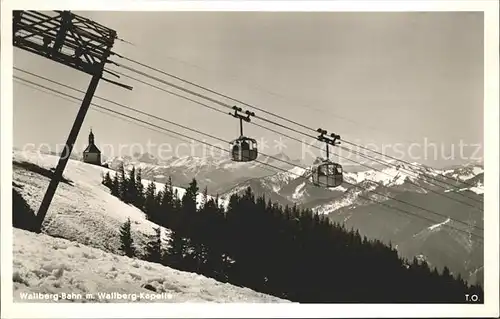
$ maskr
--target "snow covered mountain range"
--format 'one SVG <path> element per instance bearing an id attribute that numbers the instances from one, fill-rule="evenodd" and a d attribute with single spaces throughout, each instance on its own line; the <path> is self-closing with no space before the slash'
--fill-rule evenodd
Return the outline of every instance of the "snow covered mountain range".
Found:
<path id="1" fill-rule="evenodd" d="M 164 183 L 171 177 L 174 185 L 185 187 L 191 182 L 192 178 L 196 177 L 197 181 L 201 188 L 208 187 L 211 193 L 222 193 L 230 187 L 251 177 L 261 177 L 274 174 L 275 170 L 264 164 L 258 162 L 248 163 L 238 163 L 234 162 L 227 156 L 218 158 L 212 157 L 197 157 L 191 156 L 175 157 L 165 160 L 160 160 L 150 154 L 134 154 L 134 156 L 115 157 L 107 160 L 109 167 L 116 170 L 119 166 L 123 164 L 126 170 L 133 166 L 142 170 L 142 176 L 147 179 L 159 182 Z M 286 155 L 281 153 L 270 157 L 262 157 L 258 160 L 276 167 L 285 168 L 289 165 L 278 160 L 295 162 Z"/>
<path id="2" fill-rule="evenodd" d="M 473 283 L 477 281 L 482 283 L 483 252 L 482 239 L 475 237 L 470 233 L 482 236 L 483 218 L 483 179 L 484 173 L 482 165 L 474 163 L 450 169 L 438 170 L 414 163 L 383 169 L 344 173 L 345 183 L 339 187 L 330 189 L 314 186 L 311 181 L 309 168 L 303 169 L 296 167 L 285 173 L 281 172 L 274 175 L 250 180 L 238 184 L 224 195 L 241 192 L 247 187 L 251 187 L 256 193 L 286 205 L 297 205 L 308 208 L 320 214 L 327 214 L 331 220 L 343 224 L 349 229 L 358 229 L 361 234 L 371 238 L 378 238 L 396 247 L 402 256 L 409 258 L 416 256 L 441 269 L 447 265 L 452 271 L 461 273 L 463 278 Z M 460 229 L 455 230 L 447 226 Z M 416 217 L 420 216 L 427 220 Z"/>
<path id="3" fill-rule="evenodd" d="M 349 228 L 358 229 L 362 235 L 383 240 L 397 247 L 401 254 L 409 259 L 418 256 L 427 260 L 431 265 L 439 267 L 448 266 L 452 271 L 460 272 L 465 279 L 482 282 L 483 248 L 479 238 L 467 234 L 471 232 L 482 236 L 483 217 L 482 206 L 484 169 L 482 163 L 477 162 L 443 169 L 436 169 L 416 163 L 400 163 L 388 165 L 374 165 L 375 169 L 349 168 L 344 174 L 345 183 L 339 187 L 330 189 L 314 186 L 310 180 L 311 167 L 305 167 L 281 153 L 275 156 L 295 165 L 295 167 L 271 158 L 258 158 L 283 170 L 273 169 L 259 163 L 233 163 L 229 158 L 219 159 L 189 157 L 177 158 L 162 162 L 148 154 L 129 158 L 115 158 L 108 161 L 110 168 L 116 168 L 123 163 L 127 169 L 132 166 L 141 167 L 146 178 L 163 181 L 171 175 L 175 185 L 185 186 L 194 176 L 202 186 L 207 186 L 210 194 L 220 194 L 226 201 L 232 193 L 242 193 L 248 186 L 257 194 L 284 205 L 298 205 L 329 216 L 333 221 L 343 223 Z M 410 214 L 422 216 L 436 222 L 430 223 Z M 467 226 L 451 220 L 463 221 L 474 226 Z M 465 232 L 456 231 L 447 226 L 460 229 Z M 437 212 L 445 217 L 435 215 L 430 212 Z"/>

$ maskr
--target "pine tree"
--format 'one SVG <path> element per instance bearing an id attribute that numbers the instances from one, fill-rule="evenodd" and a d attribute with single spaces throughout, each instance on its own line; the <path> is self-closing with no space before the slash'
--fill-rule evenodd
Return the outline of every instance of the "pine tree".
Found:
<path id="1" fill-rule="evenodd" d="M 103 185 L 104 185 L 109 188 L 113 188 L 112 187 L 113 182 L 110 176 L 109 171 L 104 175 L 103 183 L 102 181 Z"/>
<path id="2" fill-rule="evenodd" d="M 179 197 L 179 193 L 177 189 L 174 190 L 173 203 L 174 209 L 180 211 L 182 208 L 182 203 Z"/>
<path id="3" fill-rule="evenodd" d="M 131 222 L 129 217 L 126 222 L 121 226 L 120 231 L 120 238 L 121 244 L 120 249 L 126 256 L 131 257 L 135 257 L 136 253 L 134 246 L 133 241 L 131 234 Z"/>
<path id="4" fill-rule="evenodd" d="M 157 213 L 156 190 L 156 186 L 155 184 L 152 180 L 148 185 L 145 194 L 144 212 L 145 212 L 148 219 L 154 222 L 156 222 L 158 217 Z"/>
<path id="5" fill-rule="evenodd" d="M 119 183 L 118 174 L 119 173 L 115 172 L 112 183 L 111 192 L 112 195 L 118 197 L 119 197 L 120 181 Z"/>
<path id="6" fill-rule="evenodd" d="M 126 199 L 126 195 L 127 181 L 126 177 L 123 163 L 121 163 L 121 164 L 118 171 L 118 187 L 119 197 L 121 200 L 125 200 Z"/>
<path id="7" fill-rule="evenodd" d="M 136 200 L 134 204 L 137 208 L 143 209 L 144 205 L 145 198 L 144 197 L 144 186 L 142 182 L 142 171 L 140 167 L 137 171 L 135 181 L 136 179 L 136 190 L 137 194 L 136 196 Z"/>
<path id="8" fill-rule="evenodd" d="M 163 226 L 168 227 L 172 227 L 172 223 L 174 218 L 174 198 L 172 182 L 170 176 L 169 179 L 165 185 L 163 190 L 161 193 L 161 197 L 159 198 L 160 202 L 160 210 L 161 222 Z"/>
<path id="9" fill-rule="evenodd" d="M 194 214 L 196 211 L 197 207 L 197 203 L 196 201 L 197 195 L 199 188 L 198 188 L 196 179 L 193 179 L 186 190 L 186 191 L 182 199 L 182 203 L 183 211 L 188 214 Z"/>
<path id="10" fill-rule="evenodd" d="M 201 226 L 201 233 L 204 246 L 204 256 L 203 273 L 220 281 L 226 281 L 227 279 L 228 261 L 224 246 L 224 237 L 225 227 L 223 210 L 218 205 L 218 195 L 216 199 L 207 199 L 201 210 L 202 221 Z"/>
<path id="11" fill-rule="evenodd" d="M 173 189 L 172 207 L 173 205 L 172 210 L 173 214 L 171 220 L 171 225 L 170 229 L 175 230 L 182 234 L 185 234 L 185 230 L 184 232 L 185 227 L 182 212 L 182 204 L 180 198 L 179 199 L 178 189 Z"/>
<path id="12" fill-rule="evenodd" d="M 136 180 L 135 175 L 136 177 L 135 167 L 131 167 L 133 168 L 130 170 L 128 179 L 126 181 L 125 198 L 125 202 L 128 203 L 136 203 L 137 201 L 137 187 Z"/>
<path id="13" fill-rule="evenodd" d="M 109 172 L 106 172 L 106 176 L 104 178 L 105 185 L 110 188 L 111 188 L 113 184 L 113 180 L 111 180 L 111 175 L 110 177 Z"/>
<path id="14" fill-rule="evenodd" d="M 173 190 L 173 186 L 171 177 L 169 177 L 169 178 L 166 184 L 165 183 L 164 195 L 162 199 L 162 204 L 163 204 L 169 207 L 173 207 L 173 199 L 174 195 Z"/>
<path id="15" fill-rule="evenodd" d="M 201 206 L 204 207 L 207 205 L 208 201 L 208 188 L 206 185 L 205 187 L 202 194 L 202 201 Z"/>
<path id="16" fill-rule="evenodd" d="M 183 269 L 184 265 L 184 260 L 186 253 L 187 247 L 187 243 L 186 239 L 179 234 L 179 232 L 172 230 L 169 238 L 168 247 L 164 256 L 164 263 L 169 266 L 178 269 Z"/>
<path id="17" fill-rule="evenodd" d="M 203 249 L 200 237 L 200 216 L 198 213 L 196 200 L 197 196 L 198 188 L 196 179 L 193 179 L 182 198 L 182 213 L 181 217 L 184 225 L 188 226 L 182 230 L 184 235 L 189 239 L 189 247 L 190 252 L 188 260 L 185 262 L 189 264 L 188 269 L 192 271 L 199 271 L 200 268 L 203 261 Z"/>
<path id="18" fill-rule="evenodd" d="M 155 234 L 151 235 L 148 235 L 148 240 L 146 244 L 145 251 L 145 256 L 144 256 L 146 260 L 151 262 L 160 263 L 163 261 L 163 254 L 161 234 L 161 229 L 162 228 L 158 227 L 153 229 Z"/>

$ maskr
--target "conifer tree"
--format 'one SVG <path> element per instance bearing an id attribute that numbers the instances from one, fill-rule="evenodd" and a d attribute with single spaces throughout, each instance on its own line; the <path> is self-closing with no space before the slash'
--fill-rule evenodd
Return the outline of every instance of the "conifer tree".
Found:
<path id="1" fill-rule="evenodd" d="M 148 185 L 146 189 L 145 196 L 144 211 L 149 220 L 153 221 L 153 222 L 157 221 L 157 211 L 156 190 L 156 186 L 155 184 L 152 180 Z"/>
<path id="2" fill-rule="evenodd" d="M 148 239 L 146 243 L 145 252 L 145 259 L 150 262 L 161 263 L 163 260 L 163 254 L 161 234 L 161 227 L 157 227 L 153 229 L 155 234 L 146 236 Z"/>
<path id="3" fill-rule="evenodd" d="M 164 188 L 161 193 L 161 197 L 159 198 L 160 202 L 160 213 L 161 219 L 163 226 L 168 227 L 172 227 L 172 222 L 174 218 L 174 198 L 172 181 L 170 176 L 166 184 L 165 182 Z"/>
<path id="4" fill-rule="evenodd" d="M 136 252 L 131 234 L 131 222 L 129 217 L 126 222 L 121 226 L 120 231 L 120 240 L 121 244 L 120 249 L 126 256 L 130 257 L 134 257 L 136 254 Z"/>
<path id="5" fill-rule="evenodd" d="M 121 163 L 118 172 L 118 186 L 119 198 L 123 200 L 127 199 L 126 198 L 126 193 L 127 181 L 126 177 L 123 163 Z"/>
<path id="6" fill-rule="evenodd" d="M 142 182 L 142 172 L 141 168 L 138 168 L 137 171 L 135 181 L 136 179 L 136 190 L 137 194 L 135 203 L 134 204 L 137 208 L 143 209 L 144 203 L 144 186 Z"/>
<path id="7" fill-rule="evenodd" d="M 225 217 L 222 210 L 218 205 L 218 195 L 216 199 L 207 199 L 201 210 L 202 224 L 201 230 L 204 247 L 204 259 L 203 270 L 205 274 L 220 281 L 226 281 L 227 279 L 228 261 L 226 252 L 224 247 L 225 227 L 224 221 Z"/>
<path id="8" fill-rule="evenodd" d="M 190 183 L 183 197 L 182 198 L 182 207 L 185 213 L 190 214 L 194 214 L 197 208 L 197 203 L 196 201 L 197 195 L 199 188 L 198 188 L 196 179 L 193 179 Z"/>
<path id="9" fill-rule="evenodd" d="M 168 247 L 166 250 L 164 258 L 165 264 L 171 267 L 178 269 L 183 269 L 184 265 L 183 261 L 187 252 L 187 244 L 186 239 L 179 234 L 180 233 L 172 229 L 169 239 L 168 243 Z"/>
<path id="10" fill-rule="evenodd" d="M 184 235 L 185 235 L 184 226 L 184 222 L 182 212 L 182 203 L 179 197 L 179 193 L 177 189 L 173 189 L 172 208 L 173 215 L 172 216 L 171 222 L 170 229 L 175 230 L 180 233 Z"/>
<path id="11" fill-rule="evenodd" d="M 125 197 L 124 201 L 127 203 L 135 203 L 137 200 L 137 191 L 136 176 L 135 167 L 133 166 L 129 172 L 129 176 L 126 181 L 125 193 Z"/>
<path id="12" fill-rule="evenodd" d="M 190 252 L 188 260 L 189 260 L 189 266 L 192 271 L 199 271 L 204 260 L 204 252 L 202 240 L 200 233 L 201 230 L 200 215 L 197 209 L 197 200 L 198 188 L 196 179 L 193 179 L 189 185 L 182 199 L 182 218 L 184 225 L 190 225 L 182 230 L 185 232 L 185 236 L 189 238 L 189 242 Z"/>
<path id="13" fill-rule="evenodd" d="M 172 181 L 171 177 L 170 176 L 166 184 L 165 185 L 164 191 L 164 195 L 162 199 L 162 204 L 165 205 L 170 208 L 173 207 L 173 197 L 174 197 Z"/>
<path id="14" fill-rule="evenodd" d="M 182 208 L 182 203 L 180 199 L 178 190 L 176 188 L 174 191 L 173 202 L 174 210 L 179 210 L 179 212 Z"/>
<path id="15" fill-rule="evenodd" d="M 120 181 L 119 183 L 118 174 L 119 173 L 115 172 L 112 183 L 111 192 L 112 195 L 118 197 L 119 197 Z"/>
<path id="16" fill-rule="evenodd" d="M 208 188 L 206 185 L 205 187 L 202 194 L 202 201 L 201 206 L 204 207 L 207 205 L 208 201 Z"/>
<path id="17" fill-rule="evenodd" d="M 113 187 L 112 186 L 112 180 L 110 176 L 109 171 L 104 175 L 104 176 L 102 184 L 109 188 Z"/>

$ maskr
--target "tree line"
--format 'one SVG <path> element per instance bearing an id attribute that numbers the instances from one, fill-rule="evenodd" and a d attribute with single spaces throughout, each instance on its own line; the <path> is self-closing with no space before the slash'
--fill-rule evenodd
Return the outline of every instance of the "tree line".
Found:
<path id="1" fill-rule="evenodd" d="M 192 180 L 182 197 L 174 188 L 171 179 L 158 191 L 154 182 L 150 182 L 144 188 L 140 171 L 133 168 L 126 174 L 122 165 L 112 179 L 108 171 L 102 183 L 109 188 L 112 194 L 124 201 L 141 209 L 149 220 L 172 231 L 166 244 L 161 241 L 161 228 L 157 228 L 147 242 L 141 258 L 188 272 L 195 272 L 214 279 L 297 302 L 310 303 L 388 302 L 393 303 L 466 303 L 465 295 L 476 295 L 483 301 L 483 288 L 479 285 L 469 285 L 459 274 L 454 277 L 446 266 L 442 272 L 415 258 L 410 261 L 400 257 L 395 248 L 380 241 L 361 236 L 357 230 L 348 230 L 341 224 L 330 221 L 327 217 L 315 214 L 311 210 L 279 205 L 262 197 L 256 197 L 249 187 L 242 195 L 234 194 L 230 196 L 227 208 L 220 206 L 218 197 L 210 197 L 205 187 L 201 197 L 201 203 L 196 203 L 199 192 L 196 179 Z M 131 238 L 131 225 L 129 221 L 122 226 L 120 233 L 123 253 L 129 256 L 139 256 Z"/>

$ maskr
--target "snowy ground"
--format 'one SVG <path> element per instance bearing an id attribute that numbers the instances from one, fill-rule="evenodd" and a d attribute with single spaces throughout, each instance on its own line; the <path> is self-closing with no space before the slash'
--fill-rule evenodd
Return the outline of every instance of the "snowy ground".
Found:
<path id="1" fill-rule="evenodd" d="M 37 234 L 18 229 L 13 229 L 13 297 L 15 302 L 128 302 L 136 301 L 151 302 L 286 302 L 286 301 L 250 290 L 219 282 L 196 274 L 179 271 L 160 265 L 109 253 L 74 242 L 41 234 Z"/>
<path id="2" fill-rule="evenodd" d="M 153 234 L 153 228 L 158 226 L 145 219 L 145 213 L 134 207 L 126 204 L 110 194 L 109 190 L 101 184 L 102 177 L 109 169 L 70 159 L 64 172 L 64 177 L 70 180 L 70 184 L 61 182 L 58 187 L 45 220 L 43 234 L 36 234 L 14 228 L 13 249 L 13 262 L 14 300 L 31 302 L 42 301 L 39 298 L 50 298 L 44 301 L 53 301 L 56 296 L 61 300 L 63 293 L 71 294 L 75 301 L 84 302 L 87 294 L 91 294 L 101 302 L 129 302 L 140 298 L 144 301 L 152 297 L 157 297 L 155 301 L 164 302 L 210 301 L 219 302 L 276 302 L 281 300 L 274 297 L 258 293 L 252 290 L 221 283 L 211 279 L 191 273 L 178 271 L 164 266 L 117 255 L 119 244 L 119 228 L 129 217 L 132 222 L 132 229 L 134 241 L 140 250 L 146 234 Z M 15 164 L 25 162 L 32 163 L 48 170 L 56 166 L 58 157 L 34 152 L 13 151 L 13 186 L 36 213 L 45 192 L 50 178 Z M 164 239 L 169 233 L 169 229 L 163 229 Z M 98 293 L 112 293 L 116 294 L 99 296 Z M 160 190 L 163 185 L 156 185 Z"/>
<path id="3" fill-rule="evenodd" d="M 72 185 L 61 182 L 58 187 L 44 222 L 44 233 L 74 241 L 111 252 L 118 252 L 119 242 L 118 232 L 121 225 L 130 217 L 134 239 L 140 246 L 144 242 L 146 234 L 153 234 L 153 228 L 158 226 L 147 220 L 144 213 L 135 207 L 126 204 L 110 194 L 109 190 L 101 184 L 102 174 L 108 169 L 69 159 L 63 176 L 71 181 Z M 39 174 L 13 165 L 13 186 L 22 196 L 34 211 L 37 211 L 49 182 L 49 178 Z M 13 151 L 13 162 L 27 162 L 35 164 L 43 168 L 49 169 L 56 166 L 58 158 L 54 156 L 30 152 Z M 167 237 L 170 231 L 164 228 L 162 234 Z"/>
<path id="4" fill-rule="evenodd" d="M 144 234 L 153 234 L 153 228 L 158 226 L 145 219 L 145 213 L 134 207 L 126 204 L 110 194 L 110 190 L 101 184 L 103 175 L 108 171 L 112 177 L 115 172 L 106 168 L 87 164 L 80 161 L 70 159 L 64 171 L 64 177 L 70 180 L 72 185 L 60 182 L 44 222 L 44 233 L 57 237 L 64 238 L 107 251 L 116 252 L 119 246 L 118 232 L 121 225 L 130 217 L 134 239 L 140 246 L 145 238 Z M 21 167 L 13 165 L 13 177 L 14 187 L 28 203 L 33 210 L 37 211 L 49 182 L 49 178 Z M 54 168 L 58 160 L 57 156 L 34 152 L 13 150 L 13 162 L 29 162 L 46 169 Z M 180 196 L 184 196 L 185 190 L 181 188 L 176 188 Z M 163 238 L 167 238 L 170 231 L 163 228 Z M 156 182 L 157 191 L 162 190 L 164 185 Z M 200 203 L 202 199 L 201 193 L 197 199 Z M 148 180 L 143 180 L 144 185 L 147 186 Z"/>

